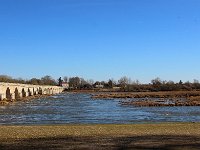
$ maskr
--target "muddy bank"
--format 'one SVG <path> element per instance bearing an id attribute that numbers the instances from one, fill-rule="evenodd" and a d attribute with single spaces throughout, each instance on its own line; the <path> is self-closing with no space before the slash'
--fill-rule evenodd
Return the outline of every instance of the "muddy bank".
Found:
<path id="1" fill-rule="evenodd" d="M 124 92 L 106 93 L 99 93 L 93 94 L 92 98 L 102 99 L 105 98 L 178 98 L 193 97 L 200 96 L 200 91 L 171 91 L 167 92 L 136 92 L 132 93 Z"/>
<path id="2" fill-rule="evenodd" d="M 105 93 L 93 94 L 92 97 L 94 99 L 130 99 L 130 101 L 121 101 L 120 103 L 123 105 L 132 105 L 142 107 L 147 107 L 166 106 L 200 106 L 200 91 L 174 91 L 170 92 L 147 92 L 127 93 Z"/>
<path id="3" fill-rule="evenodd" d="M 200 98 L 199 96 L 199 100 L 185 99 L 170 99 L 154 100 L 138 100 L 134 101 L 126 102 L 121 101 L 120 103 L 123 105 L 131 105 L 139 107 L 152 107 L 167 106 L 172 106 L 170 107 L 179 106 L 200 106 Z"/>

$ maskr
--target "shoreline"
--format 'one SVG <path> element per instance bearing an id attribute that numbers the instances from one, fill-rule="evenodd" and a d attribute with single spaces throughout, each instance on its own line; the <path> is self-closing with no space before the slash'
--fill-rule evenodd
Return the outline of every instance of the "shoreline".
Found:
<path id="1" fill-rule="evenodd" d="M 119 148 L 128 149 L 163 149 L 167 148 L 176 149 L 198 149 L 200 145 L 200 123 L 164 123 L 158 124 L 152 123 L 150 124 L 134 124 L 116 125 L 112 124 L 106 125 L 101 124 L 93 125 L 50 125 L 28 126 L 0 126 L 0 147 L 2 150 L 7 149 L 92 149 L 121 149 Z"/>

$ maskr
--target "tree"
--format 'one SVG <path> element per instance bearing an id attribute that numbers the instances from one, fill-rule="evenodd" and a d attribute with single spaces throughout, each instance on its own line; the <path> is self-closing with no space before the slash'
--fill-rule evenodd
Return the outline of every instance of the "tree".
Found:
<path id="1" fill-rule="evenodd" d="M 112 80 L 110 79 L 109 78 L 108 84 L 109 88 L 113 88 L 114 84 Z"/>
<path id="2" fill-rule="evenodd" d="M 136 80 L 131 83 L 134 85 L 140 85 L 140 84 L 139 80 Z"/>
<path id="3" fill-rule="evenodd" d="M 41 84 L 41 80 L 36 78 L 31 78 L 33 79 L 29 80 L 29 83 L 35 85 L 40 85 Z"/>
<path id="4" fill-rule="evenodd" d="M 118 82 L 122 89 L 125 89 L 128 84 L 130 83 L 130 79 L 128 77 L 124 76 L 125 77 L 121 77 L 118 81 Z"/>
<path id="5" fill-rule="evenodd" d="M 21 78 L 17 78 L 19 79 L 12 79 L 15 81 L 13 82 L 25 84 L 29 82 Z"/>
<path id="6" fill-rule="evenodd" d="M 164 84 L 163 83 L 161 79 L 157 77 L 158 78 L 156 78 L 152 80 L 151 79 L 152 86 L 153 84 L 152 89 L 154 91 L 159 91 L 163 89 L 162 85 L 166 85 Z"/>
<path id="7" fill-rule="evenodd" d="M 193 87 L 195 89 L 200 89 L 200 85 L 199 80 L 195 79 L 194 78 Z"/>
<path id="8" fill-rule="evenodd" d="M 80 78 L 80 83 L 81 85 L 88 84 L 87 81 L 86 82 L 84 78 Z"/>
<path id="9" fill-rule="evenodd" d="M 66 76 L 63 78 L 64 82 L 68 82 L 68 79 L 70 79 Z"/>
<path id="10" fill-rule="evenodd" d="M 190 87 L 191 84 L 190 81 L 186 81 L 184 84 L 189 87 Z"/>
<path id="11" fill-rule="evenodd" d="M 162 83 L 161 79 L 157 77 L 158 78 L 156 78 L 152 80 L 151 79 L 151 83 L 154 85 L 158 85 L 157 86 L 162 84 Z"/>
<path id="12" fill-rule="evenodd" d="M 194 79 L 193 83 L 195 84 L 199 84 L 199 80 L 195 79 Z"/>
<path id="13" fill-rule="evenodd" d="M 113 88 L 116 84 L 116 81 L 113 79 L 109 79 L 108 83 L 107 83 L 109 88 Z"/>
<path id="14" fill-rule="evenodd" d="M 179 85 L 182 85 L 183 83 L 181 79 L 179 82 Z"/>
<path id="15" fill-rule="evenodd" d="M 13 81 L 12 77 L 5 75 L 0 75 L 0 82 L 12 82 Z"/>
<path id="16" fill-rule="evenodd" d="M 79 77 L 72 77 L 70 78 L 69 79 L 69 86 L 74 89 L 76 89 L 80 87 L 81 83 L 81 81 Z"/>
<path id="17" fill-rule="evenodd" d="M 56 81 L 50 76 L 48 75 L 45 76 L 41 78 L 41 83 L 45 85 L 57 85 Z"/>
<path id="18" fill-rule="evenodd" d="M 94 84 L 94 80 L 93 79 L 89 79 L 87 82 L 88 84 L 93 85 Z"/>

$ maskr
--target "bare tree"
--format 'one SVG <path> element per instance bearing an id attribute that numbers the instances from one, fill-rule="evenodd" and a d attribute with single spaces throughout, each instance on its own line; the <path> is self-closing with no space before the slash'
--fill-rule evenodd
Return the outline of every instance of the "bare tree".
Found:
<path id="1" fill-rule="evenodd" d="M 112 80 L 110 78 L 108 82 L 108 87 L 111 88 L 113 88 L 114 84 Z"/>
<path id="2" fill-rule="evenodd" d="M 87 79 L 87 83 L 91 85 L 92 85 L 94 84 L 94 80 L 93 79 L 89 79 L 88 81 Z"/>
<path id="3" fill-rule="evenodd" d="M 70 78 L 69 79 L 69 83 L 70 87 L 76 89 L 80 87 L 81 83 L 81 79 L 78 77 L 72 77 Z"/>
<path id="4" fill-rule="evenodd" d="M 139 79 L 138 81 L 137 79 L 131 83 L 134 85 L 140 85 Z"/>
<path id="5" fill-rule="evenodd" d="M 161 79 L 157 77 L 158 78 L 156 78 L 152 80 L 151 81 L 152 84 L 155 85 L 161 85 L 162 83 Z"/>
<path id="6" fill-rule="evenodd" d="M 12 82 L 13 78 L 12 80 L 12 77 L 5 75 L 0 75 L 0 82 Z"/>
<path id="7" fill-rule="evenodd" d="M 69 78 L 66 76 L 63 78 L 64 82 L 68 82 Z"/>
<path id="8" fill-rule="evenodd" d="M 118 81 L 118 82 L 122 89 L 123 87 L 123 89 L 130 83 L 130 79 L 128 77 L 124 76 L 125 77 L 121 77 Z"/>
<path id="9" fill-rule="evenodd" d="M 40 85 L 41 84 L 41 80 L 36 78 L 31 78 L 33 79 L 29 80 L 29 83 L 35 85 Z"/>
<path id="10" fill-rule="evenodd" d="M 195 79 L 194 79 L 193 83 L 195 84 L 199 84 L 199 80 Z"/>
<path id="11" fill-rule="evenodd" d="M 51 77 L 51 76 L 47 75 L 41 78 L 41 80 L 42 84 L 47 85 L 57 85 L 56 81 Z"/>

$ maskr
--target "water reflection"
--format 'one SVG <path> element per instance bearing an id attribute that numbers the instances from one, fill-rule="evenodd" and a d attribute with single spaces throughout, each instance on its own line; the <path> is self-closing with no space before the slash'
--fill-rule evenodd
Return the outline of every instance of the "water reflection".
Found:
<path id="1" fill-rule="evenodd" d="M 65 123 L 86 124 L 90 123 L 97 124 L 108 124 L 112 123 L 116 124 L 133 123 L 161 122 L 200 122 L 200 107 L 140 107 L 126 106 L 120 105 L 119 100 L 95 100 L 91 99 L 89 94 L 63 94 L 61 95 L 54 96 L 47 99 L 42 99 L 34 100 L 26 102 L 18 102 L 8 106 L 0 106 L 0 124 L 67 124 Z"/>

